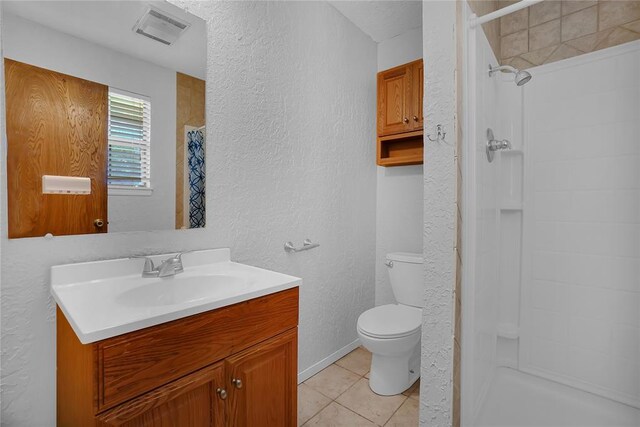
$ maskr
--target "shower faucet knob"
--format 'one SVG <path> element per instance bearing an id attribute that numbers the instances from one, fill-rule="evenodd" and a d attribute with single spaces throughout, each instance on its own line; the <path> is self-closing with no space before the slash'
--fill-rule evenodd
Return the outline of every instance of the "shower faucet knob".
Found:
<path id="1" fill-rule="evenodd" d="M 487 158 L 490 163 L 493 161 L 496 151 L 501 150 L 511 150 L 512 146 L 510 141 L 506 139 L 500 140 L 496 140 L 493 133 L 492 129 L 488 128 L 486 135 L 487 135 L 486 152 Z"/>

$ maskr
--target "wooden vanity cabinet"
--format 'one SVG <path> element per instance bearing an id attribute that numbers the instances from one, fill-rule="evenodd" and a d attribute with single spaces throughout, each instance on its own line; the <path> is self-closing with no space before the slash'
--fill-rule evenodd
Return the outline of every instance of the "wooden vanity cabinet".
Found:
<path id="1" fill-rule="evenodd" d="M 57 330 L 57 426 L 125 426 L 129 427 L 184 426 L 194 427 L 251 426 L 294 426 L 297 422 L 297 351 L 298 287 L 86 345 L 81 344 L 62 312 L 58 309 Z"/>
<path id="2" fill-rule="evenodd" d="M 379 72 L 377 78 L 377 130 L 378 134 L 377 145 L 377 164 L 381 166 L 397 166 L 423 163 L 423 134 L 424 120 L 423 115 L 424 71 L 423 60 L 421 59 L 391 69 Z"/>

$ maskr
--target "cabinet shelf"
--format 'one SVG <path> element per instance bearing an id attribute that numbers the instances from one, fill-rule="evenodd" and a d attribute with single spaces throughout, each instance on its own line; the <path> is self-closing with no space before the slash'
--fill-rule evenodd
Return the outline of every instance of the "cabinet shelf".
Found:
<path id="1" fill-rule="evenodd" d="M 504 204 L 500 206 L 500 210 L 503 211 L 522 211 L 524 207 L 520 204 L 514 203 L 504 203 Z"/>
<path id="2" fill-rule="evenodd" d="M 423 163 L 423 149 L 424 145 L 423 138 L 423 130 L 418 131 L 380 137 L 378 138 L 377 151 L 377 164 L 380 166 L 391 166 L 414 165 Z"/>
<path id="3" fill-rule="evenodd" d="M 517 149 L 508 149 L 510 150 L 501 151 L 501 154 L 506 157 L 511 156 L 520 156 L 524 154 L 523 150 Z"/>
<path id="4" fill-rule="evenodd" d="M 519 339 L 519 329 L 518 325 L 510 323 L 499 323 L 497 326 L 497 336 L 500 337 L 510 339 Z"/>

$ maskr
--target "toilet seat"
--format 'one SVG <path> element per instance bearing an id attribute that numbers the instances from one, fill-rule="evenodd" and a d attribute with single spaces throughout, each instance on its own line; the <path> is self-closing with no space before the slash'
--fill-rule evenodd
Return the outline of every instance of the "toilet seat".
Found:
<path id="1" fill-rule="evenodd" d="M 405 305 L 397 304 L 389 304 L 376 307 L 368 310 L 361 314 L 357 323 L 358 330 L 363 334 L 373 338 L 384 339 L 400 338 L 408 336 L 420 331 L 422 320 L 422 309 Z"/>

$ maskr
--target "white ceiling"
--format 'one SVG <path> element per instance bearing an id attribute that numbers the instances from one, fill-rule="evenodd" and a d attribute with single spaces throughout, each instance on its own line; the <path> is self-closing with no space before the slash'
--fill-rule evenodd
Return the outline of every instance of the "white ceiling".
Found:
<path id="1" fill-rule="evenodd" d="M 380 42 L 404 33 L 412 29 L 422 27 L 422 1 L 373 1 L 369 0 L 357 1 L 334 1 L 328 1 L 346 17 L 376 42 Z"/>
<path id="2" fill-rule="evenodd" d="M 164 67 L 204 79 L 206 74 L 206 25 L 204 21 L 165 1 L 2 1 L 2 6 L 4 11 L 53 29 Z M 172 15 L 192 24 L 173 45 L 168 46 L 133 32 L 132 28 L 151 4 Z"/>

